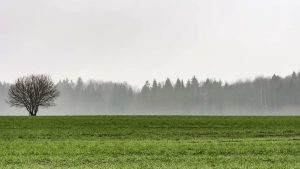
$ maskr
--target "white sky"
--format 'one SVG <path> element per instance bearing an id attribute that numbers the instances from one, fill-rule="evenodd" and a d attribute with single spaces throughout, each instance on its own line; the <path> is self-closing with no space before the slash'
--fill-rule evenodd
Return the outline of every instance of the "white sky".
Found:
<path id="1" fill-rule="evenodd" d="M 55 80 L 67 77 L 75 79 L 80 76 L 85 80 L 92 79 L 108 81 L 124 81 L 140 87 L 146 80 L 151 80 L 155 78 L 160 81 L 169 77 L 174 80 L 178 77 L 184 79 L 190 78 L 195 74 L 200 80 L 209 77 L 231 82 L 240 79 L 252 78 L 259 75 L 269 76 L 273 74 L 286 75 L 300 70 L 300 0 L 294 0 L 104 0 L 0 0 L 0 80 L 12 82 L 19 76 L 34 73 L 46 73 L 51 75 Z"/>

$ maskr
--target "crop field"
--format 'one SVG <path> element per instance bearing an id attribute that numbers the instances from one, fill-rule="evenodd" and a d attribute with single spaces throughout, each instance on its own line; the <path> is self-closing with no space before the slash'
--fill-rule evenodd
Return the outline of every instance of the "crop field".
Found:
<path id="1" fill-rule="evenodd" d="M 227 117 L 177 116 L 90 116 L 74 117 L 64 116 L 60 117 L 0 117 L 0 168 L 109 168 L 126 168 L 130 169 L 139 168 L 223 168 L 267 168 L 271 169 L 282 168 L 291 169 L 300 168 L 300 117 Z"/>

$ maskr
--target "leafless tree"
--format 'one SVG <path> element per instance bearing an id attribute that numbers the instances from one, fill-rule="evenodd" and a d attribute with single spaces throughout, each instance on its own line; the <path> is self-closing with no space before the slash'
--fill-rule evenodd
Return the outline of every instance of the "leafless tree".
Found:
<path id="1" fill-rule="evenodd" d="M 39 109 L 39 107 L 48 107 L 56 105 L 54 103 L 55 99 L 59 96 L 59 93 L 55 85 L 50 77 L 46 75 L 32 75 L 30 76 L 22 77 L 18 78 L 15 84 L 11 85 L 9 91 L 8 95 L 9 97 L 8 102 L 11 106 L 18 107 L 25 107 L 29 113 L 30 116 L 36 116 L 37 113 Z"/>

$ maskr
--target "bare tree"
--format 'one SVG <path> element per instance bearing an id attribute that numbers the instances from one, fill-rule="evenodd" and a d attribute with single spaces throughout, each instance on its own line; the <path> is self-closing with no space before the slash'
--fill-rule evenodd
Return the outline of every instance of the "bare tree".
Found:
<path id="1" fill-rule="evenodd" d="M 45 75 L 30 75 L 32 76 L 22 77 L 18 78 L 15 84 L 11 85 L 9 91 L 9 98 L 8 102 L 11 106 L 18 107 L 25 107 L 29 113 L 30 116 L 36 116 L 37 113 L 39 109 L 39 107 L 48 107 L 56 105 L 54 103 L 55 99 L 59 96 L 59 93 L 55 85 L 50 77 Z"/>

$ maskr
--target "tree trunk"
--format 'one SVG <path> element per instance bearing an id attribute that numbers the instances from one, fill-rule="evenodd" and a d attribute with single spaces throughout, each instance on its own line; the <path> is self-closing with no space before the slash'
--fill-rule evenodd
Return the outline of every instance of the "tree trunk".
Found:
<path id="1" fill-rule="evenodd" d="M 39 109 L 37 106 L 34 110 L 34 114 L 33 112 L 34 115 L 35 117 Z"/>
<path id="2" fill-rule="evenodd" d="M 29 112 L 29 116 L 36 116 L 36 113 L 32 112 Z"/>

